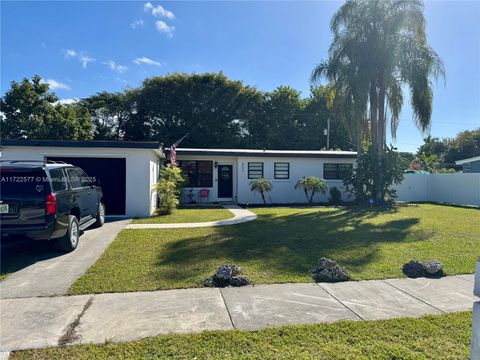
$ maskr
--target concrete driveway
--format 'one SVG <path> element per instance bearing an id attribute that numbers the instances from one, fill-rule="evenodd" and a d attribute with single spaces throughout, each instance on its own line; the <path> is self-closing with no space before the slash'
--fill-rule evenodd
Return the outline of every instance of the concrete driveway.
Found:
<path id="1" fill-rule="evenodd" d="M 56 251 L 48 244 L 36 243 L 32 245 L 35 250 L 35 256 L 27 261 L 24 267 L 13 273 L 0 283 L 0 299 L 66 295 L 70 285 L 86 271 L 98 258 L 121 230 L 128 224 L 130 220 L 108 220 L 103 227 L 95 229 L 87 229 L 81 236 L 79 245 L 75 251 L 67 254 Z M 29 244 L 11 244 L 1 245 L 2 257 L 11 257 L 20 256 L 19 253 L 27 251 Z M 45 245 L 45 249 L 40 248 Z"/>

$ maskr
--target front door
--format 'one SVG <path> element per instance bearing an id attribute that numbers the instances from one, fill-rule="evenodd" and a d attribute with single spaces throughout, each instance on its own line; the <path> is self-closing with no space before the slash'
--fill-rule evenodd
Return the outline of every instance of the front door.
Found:
<path id="1" fill-rule="evenodd" d="M 233 198 L 233 177 L 232 173 L 233 165 L 218 165 L 218 198 Z"/>

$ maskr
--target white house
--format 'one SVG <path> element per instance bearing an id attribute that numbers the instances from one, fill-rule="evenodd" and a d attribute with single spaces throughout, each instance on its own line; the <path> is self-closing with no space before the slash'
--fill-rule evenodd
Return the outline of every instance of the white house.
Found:
<path id="1" fill-rule="evenodd" d="M 81 167 L 88 175 L 99 179 L 103 190 L 107 215 L 114 215 L 132 217 L 145 217 L 151 215 L 156 208 L 157 198 L 154 186 L 158 180 L 159 172 L 165 157 L 158 142 L 101 141 L 95 141 L 3 140 L 1 144 L 1 160 L 47 160 L 62 161 Z"/>
<path id="2" fill-rule="evenodd" d="M 250 192 L 249 184 L 253 179 L 261 177 L 268 179 L 272 182 L 273 188 L 266 196 L 268 202 L 276 204 L 297 203 L 302 203 L 306 202 L 304 191 L 294 189 L 296 182 L 304 176 L 315 176 L 326 179 L 329 188 L 336 187 L 342 192 L 342 199 L 347 200 L 344 190 L 342 178 L 350 171 L 356 160 L 356 152 L 344 151 L 310 151 L 288 150 L 258 150 L 236 149 L 207 149 L 177 148 L 177 164 L 182 167 L 184 173 L 188 178 L 188 183 L 182 198 L 182 202 L 234 202 L 242 204 L 248 204 L 262 203 L 261 195 Z M 318 202 L 328 201 L 329 197 L 328 191 L 326 194 L 317 194 L 314 200 Z"/>

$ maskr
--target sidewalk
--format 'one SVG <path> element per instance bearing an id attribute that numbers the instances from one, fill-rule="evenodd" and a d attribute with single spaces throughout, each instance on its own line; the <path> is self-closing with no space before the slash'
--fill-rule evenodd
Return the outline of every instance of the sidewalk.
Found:
<path id="1" fill-rule="evenodd" d="M 256 214 L 248 210 L 242 208 L 237 205 L 228 205 L 226 204 L 222 206 L 234 214 L 233 218 L 223 220 L 206 222 L 184 223 L 151 224 L 130 224 L 125 227 L 128 229 L 140 229 L 155 228 L 159 229 L 180 228 L 190 228 L 203 227 L 222 226 L 233 225 L 251 221 L 255 220 L 258 216 Z"/>
<path id="2" fill-rule="evenodd" d="M 327 284 L 303 283 L 250 286 L 239 288 L 201 288 L 174 290 L 56 297 L 0 299 L 1 338 L 0 349 L 5 351 L 34 348 L 58 346 L 59 342 L 72 344 L 89 342 L 100 343 L 107 341 L 126 341 L 173 332 L 199 332 L 205 330 L 227 330 L 236 328 L 251 330 L 280 325 L 328 322 L 342 320 L 371 320 L 401 317 L 419 317 L 426 314 L 436 314 L 472 310 L 474 279 L 473 275 L 461 275 L 434 279 L 402 279 L 376 280 Z"/>

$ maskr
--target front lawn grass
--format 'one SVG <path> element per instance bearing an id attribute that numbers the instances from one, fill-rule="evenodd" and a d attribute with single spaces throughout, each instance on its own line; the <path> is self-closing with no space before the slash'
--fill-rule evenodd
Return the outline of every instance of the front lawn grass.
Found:
<path id="1" fill-rule="evenodd" d="M 166 335 L 125 343 L 110 343 L 103 345 L 81 345 L 11 353 L 11 359 L 162 359 L 335 359 L 468 359 L 471 330 L 471 312 L 463 312 L 412 319 L 401 319 L 377 321 L 348 321 L 326 324 L 277 327 L 253 332 L 233 330 L 229 331 L 208 331 L 196 334 Z"/>
<path id="2" fill-rule="evenodd" d="M 157 215 L 146 218 L 135 219 L 131 222 L 135 224 L 156 223 L 179 223 L 200 222 L 204 222 L 222 220 L 232 218 L 233 214 L 229 211 L 221 206 L 197 206 L 193 207 L 185 207 L 177 209 L 172 215 Z"/>
<path id="3" fill-rule="evenodd" d="M 383 212 L 351 207 L 339 208 L 260 208 L 253 210 L 259 215 L 256 221 L 230 226 L 201 228 L 124 230 L 90 269 L 71 286 L 70 293 L 75 294 L 150 290 L 197 287 L 223 263 L 232 263 L 238 266 L 257 284 L 295 282 L 311 282 L 310 271 L 321 256 L 334 259 L 347 268 L 355 280 L 402 277 L 401 265 L 412 259 L 424 260 L 437 259 L 444 263 L 447 274 L 473 273 L 480 250 L 480 210 L 426 204 L 415 206 L 401 207 Z"/>

